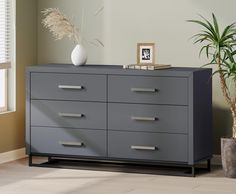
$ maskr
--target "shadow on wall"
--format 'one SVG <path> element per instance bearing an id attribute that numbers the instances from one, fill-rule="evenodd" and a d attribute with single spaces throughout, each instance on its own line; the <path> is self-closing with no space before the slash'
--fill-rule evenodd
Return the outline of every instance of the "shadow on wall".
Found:
<path id="1" fill-rule="evenodd" d="M 214 148 L 213 153 L 216 154 L 220 154 L 221 150 L 220 145 L 220 138 L 225 136 L 230 137 L 232 134 L 231 130 L 232 126 L 232 118 L 231 113 L 229 109 L 222 108 L 214 106 L 213 109 L 213 142 Z"/>

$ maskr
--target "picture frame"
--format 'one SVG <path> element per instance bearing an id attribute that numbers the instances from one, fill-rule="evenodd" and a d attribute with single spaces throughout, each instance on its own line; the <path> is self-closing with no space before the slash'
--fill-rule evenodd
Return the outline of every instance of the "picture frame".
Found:
<path id="1" fill-rule="evenodd" d="M 137 64 L 155 64 L 155 43 L 137 43 Z"/>

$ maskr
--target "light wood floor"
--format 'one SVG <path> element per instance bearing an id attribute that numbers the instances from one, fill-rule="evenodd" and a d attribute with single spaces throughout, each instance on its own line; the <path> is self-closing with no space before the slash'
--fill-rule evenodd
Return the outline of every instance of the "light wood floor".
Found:
<path id="1" fill-rule="evenodd" d="M 169 176 L 138 174 L 114 172 L 95 171 L 83 170 L 56 169 L 33 167 L 28 167 L 26 159 L 22 159 L 17 161 L 0 165 L 0 194 L 236 194 L 236 179 L 225 178 L 221 169 L 218 168 L 212 172 L 200 175 L 195 178 Z"/>

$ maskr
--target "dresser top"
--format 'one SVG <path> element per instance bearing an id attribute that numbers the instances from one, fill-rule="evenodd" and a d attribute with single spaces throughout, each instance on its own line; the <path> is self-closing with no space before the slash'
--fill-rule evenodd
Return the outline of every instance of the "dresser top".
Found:
<path id="1" fill-rule="evenodd" d="M 202 71 L 211 71 L 211 69 L 209 68 L 203 68 L 181 67 L 172 67 L 167 69 L 153 70 L 139 70 L 127 69 L 123 69 L 122 65 L 93 65 L 87 64 L 83 66 L 75 66 L 71 64 L 40 64 L 42 65 L 38 65 L 28 66 L 27 69 L 28 72 L 35 72 L 56 73 L 71 73 L 92 74 L 103 74 L 118 75 L 122 75 L 153 76 L 168 76 L 187 77 L 191 75 L 192 73 Z"/>

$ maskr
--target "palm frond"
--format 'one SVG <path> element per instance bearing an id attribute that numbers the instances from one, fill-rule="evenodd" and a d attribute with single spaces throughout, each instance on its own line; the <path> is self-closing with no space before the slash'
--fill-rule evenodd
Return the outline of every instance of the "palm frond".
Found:
<path id="1" fill-rule="evenodd" d="M 229 40 L 234 41 L 235 39 L 236 33 L 235 35 L 236 30 L 235 32 L 231 32 L 230 34 L 226 35 L 225 36 L 220 38 L 220 43 L 224 42 L 225 41 L 231 41 Z"/>
<path id="2" fill-rule="evenodd" d="M 215 39 L 217 39 L 217 36 L 215 34 L 214 28 L 213 30 L 212 27 L 205 23 L 201 21 L 197 20 L 187 20 L 187 22 L 195 23 L 200 25 L 206 29 L 207 30 L 209 30 L 214 38 Z"/>
<path id="3" fill-rule="evenodd" d="M 212 14 L 214 26 L 215 31 L 218 39 L 220 39 L 220 35 L 218 23 L 216 18 L 213 12 Z"/>
<path id="4" fill-rule="evenodd" d="M 214 25 L 210 23 L 206 18 L 201 15 L 199 15 L 206 23 L 209 27 L 211 32 L 213 35 L 216 41 L 217 40 L 219 39 L 219 31 L 217 34 L 217 32 L 213 26 Z M 218 27 L 218 24 L 217 25 Z"/>
<path id="5" fill-rule="evenodd" d="M 204 50 L 206 51 L 207 58 L 209 58 L 209 48 L 211 48 L 211 44 L 210 44 L 203 46 L 200 51 L 199 54 L 199 58 Z"/>
<path id="6" fill-rule="evenodd" d="M 229 33 L 235 30 L 235 25 L 236 23 L 232 23 L 232 24 L 227 26 L 224 30 L 221 37 L 223 37 L 227 35 Z"/>

